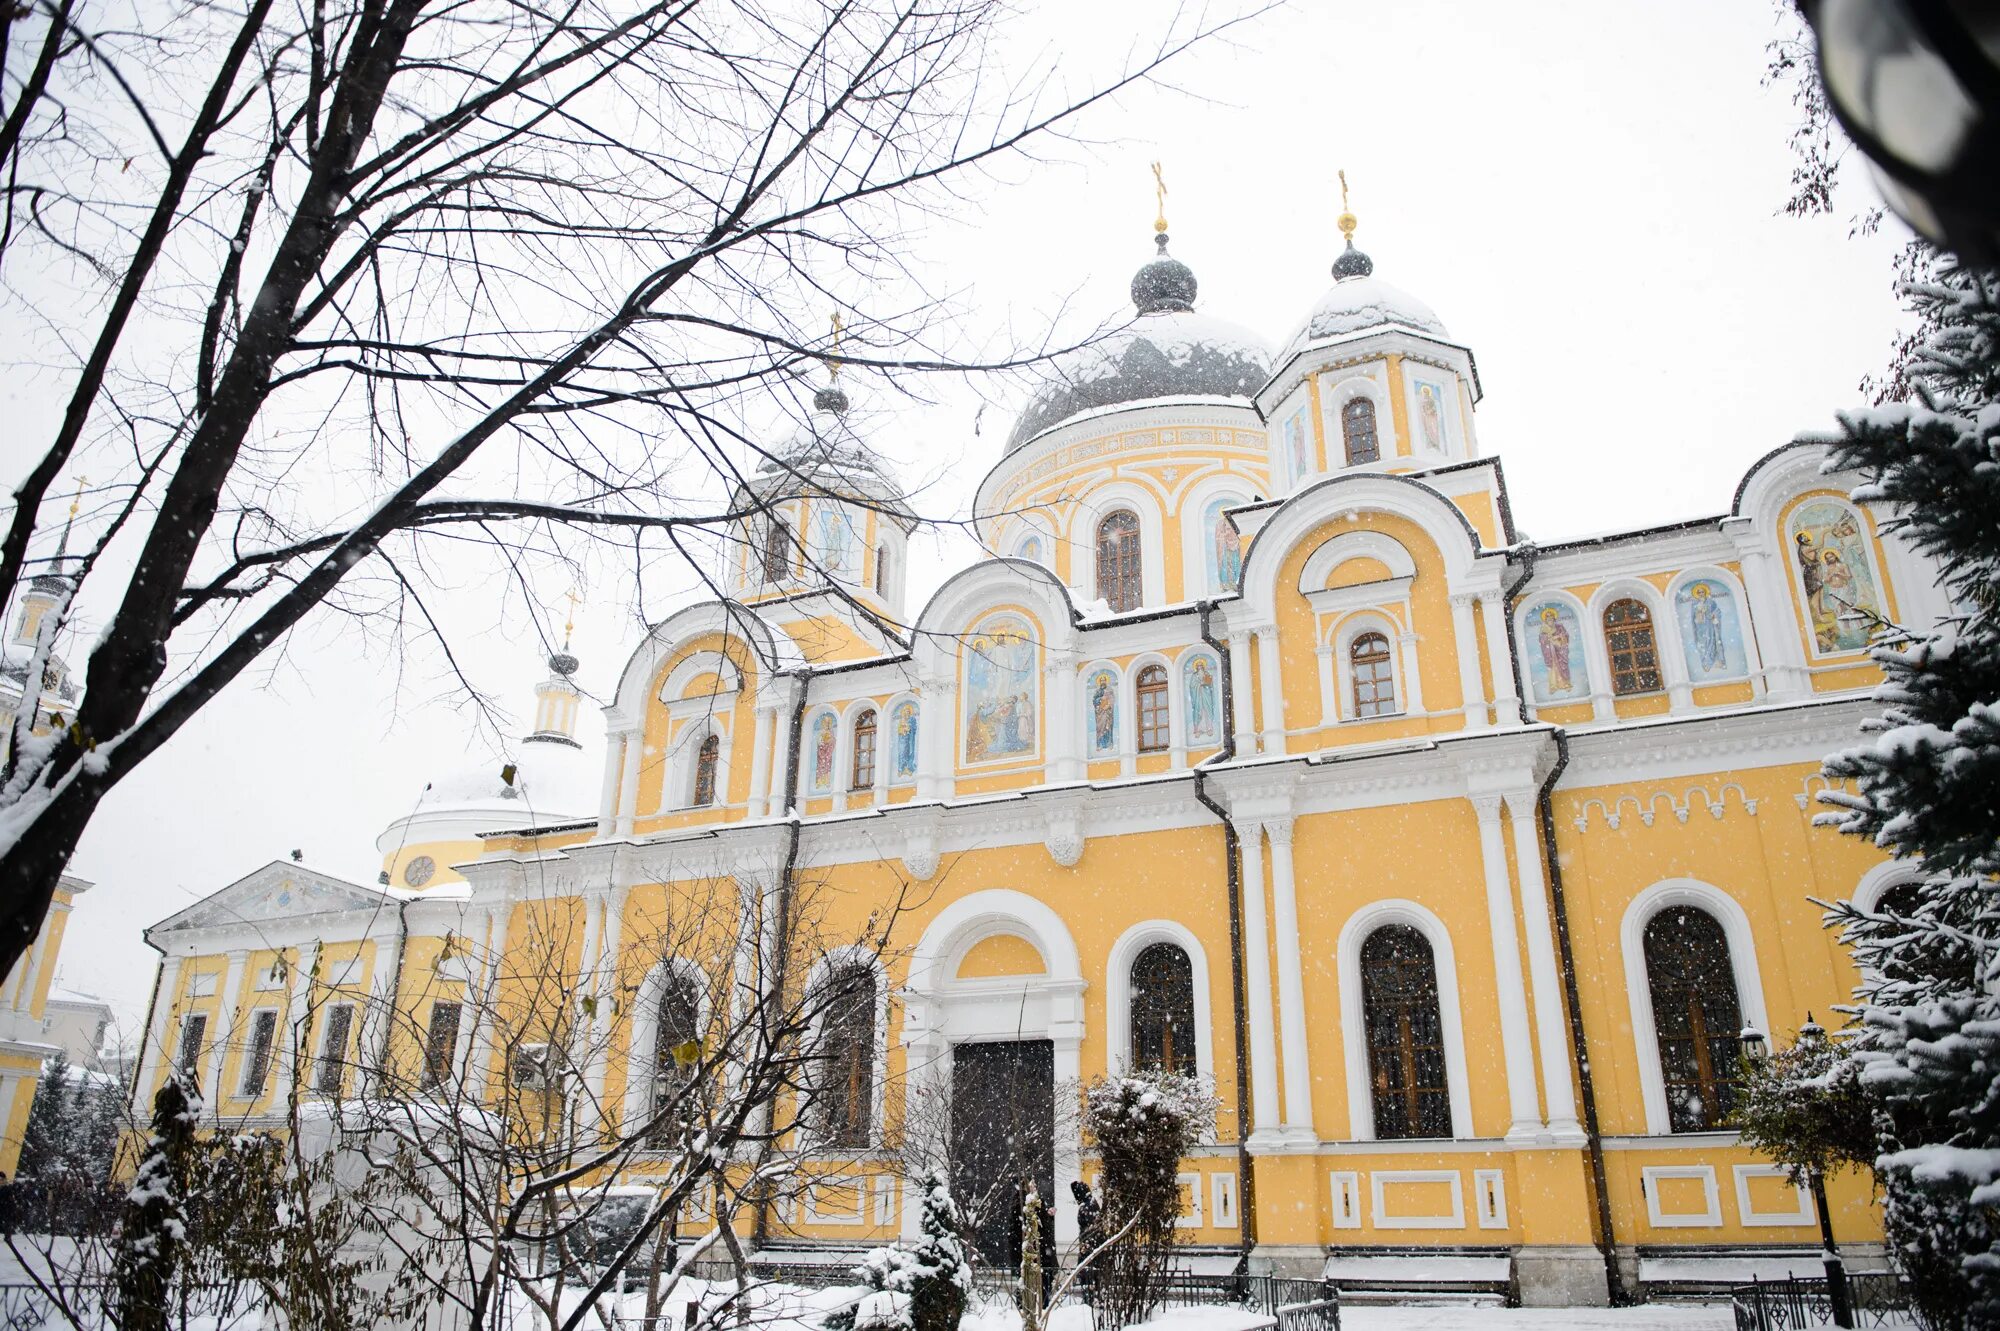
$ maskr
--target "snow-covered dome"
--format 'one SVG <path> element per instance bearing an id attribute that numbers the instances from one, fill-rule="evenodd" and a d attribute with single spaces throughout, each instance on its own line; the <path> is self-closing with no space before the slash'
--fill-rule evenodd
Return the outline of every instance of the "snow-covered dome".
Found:
<path id="1" fill-rule="evenodd" d="M 847 393 L 834 384 L 816 392 L 813 415 L 761 462 L 750 484 L 763 499 L 813 492 L 867 499 L 903 517 L 907 526 L 915 520 L 906 499 L 881 458 L 863 437 L 862 424 L 850 411 Z"/>
<path id="2" fill-rule="evenodd" d="M 493 829 L 565 822 L 596 815 L 602 766 L 577 744 L 524 740 L 514 744 L 503 758 L 488 758 L 432 781 L 418 803 L 418 813 L 491 814 Z M 510 763 L 515 769 L 511 785 L 503 778 L 503 768 Z"/>
<path id="3" fill-rule="evenodd" d="M 1397 287 L 1373 275 L 1373 264 L 1367 255 L 1354 248 L 1350 234 L 1346 248 L 1333 265 L 1335 282 L 1289 339 L 1281 361 L 1286 360 L 1307 344 L 1385 326 L 1400 326 L 1438 338 L 1448 337 L 1444 324 L 1427 304 Z"/>
<path id="4" fill-rule="evenodd" d="M 1271 375 L 1270 346 L 1254 332 L 1192 310 L 1198 285 L 1191 269 L 1166 254 L 1166 235 L 1158 235 L 1159 255 L 1136 273 L 1131 289 L 1137 313 L 1131 323 L 1052 362 L 1045 381 L 1016 421 L 1007 445 L 1010 452 L 1057 424 L 1088 411 L 1158 398 L 1227 398 L 1245 402 Z"/>

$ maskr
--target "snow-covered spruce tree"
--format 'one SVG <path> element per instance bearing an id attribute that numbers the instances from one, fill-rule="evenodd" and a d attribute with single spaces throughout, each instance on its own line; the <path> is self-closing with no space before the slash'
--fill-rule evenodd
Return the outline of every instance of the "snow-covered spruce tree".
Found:
<path id="1" fill-rule="evenodd" d="M 1833 911 L 1867 976 L 1861 995 L 1862 1033 L 1853 1045 L 1865 1085 L 1884 1096 L 1877 1146 L 1892 1250 L 1936 1326 L 2000 1322 L 2000 937 L 2000 527 L 2000 277 L 1941 258 L 1932 279 L 1904 285 L 1912 309 L 1929 332 L 1912 361 L 1913 402 L 1841 414 L 1828 466 L 1869 477 L 1854 497 L 1892 506 L 1903 535 L 1936 561 L 1956 613 L 1934 633 L 1915 636 L 1884 624 L 1874 655 L 1886 674 L 1876 697 L 1886 711 L 1867 725 L 1868 740 L 1827 760 L 1826 775 L 1853 785 L 1822 797 L 1839 810 L 1818 818 L 1919 864 L 1923 875 L 1909 902 L 1865 912 L 1847 902 Z"/>
<path id="2" fill-rule="evenodd" d="M 60 1050 L 45 1063 L 23 1140 L 22 1150 L 14 1179 L 5 1189 L 7 1220 L 19 1230 L 55 1235 L 105 1231 L 117 1217 L 120 1193 L 110 1181 L 124 1109 L 124 1094 L 116 1079 L 72 1064 Z"/>
<path id="3" fill-rule="evenodd" d="M 1215 1100 L 1207 1085 L 1194 1076 L 1148 1069 L 1135 1074 L 1097 1079 L 1086 1088 L 1086 1127 L 1101 1164 L 1103 1215 L 1099 1225 L 1103 1232 L 1120 1236 L 1097 1260 L 1099 1274 L 1091 1285 L 1098 1326 L 1128 1326 L 1146 1320 L 1158 1302 L 1161 1277 L 1168 1272 L 1183 1204 L 1179 1181 L 1181 1162 L 1202 1140 L 1214 1122 Z"/>
<path id="4" fill-rule="evenodd" d="M 200 1101 L 190 1078 L 176 1069 L 155 1095 L 151 1133 L 125 1202 L 117 1241 L 115 1274 L 116 1325 L 123 1331 L 166 1331 L 169 1296 L 188 1233 L 186 1205 L 189 1177 L 194 1160 Z"/>
<path id="5" fill-rule="evenodd" d="M 973 1283 L 962 1237 L 962 1217 L 943 1170 L 933 1170 L 925 1177 L 920 1224 L 922 1239 L 912 1248 L 895 1245 L 873 1249 L 854 1271 L 868 1292 L 902 1295 L 907 1299 L 907 1324 L 911 1331 L 957 1331 Z M 847 1308 L 825 1320 L 829 1331 L 853 1331 L 857 1308 Z"/>

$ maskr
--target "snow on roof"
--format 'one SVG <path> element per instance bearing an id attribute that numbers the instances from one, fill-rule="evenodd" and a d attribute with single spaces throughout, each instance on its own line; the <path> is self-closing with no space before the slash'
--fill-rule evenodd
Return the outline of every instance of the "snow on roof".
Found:
<path id="1" fill-rule="evenodd" d="M 433 780 L 419 801 L 418 813 L 493 811 L 496 828 L 595 816 L 602 768 L 583 748 L 554 741 L 521 741 L 503 759 L 489 758 Z M 516 769 L 511 786 L 502 778 L 503 767 L 511 762 Z"/>
<path id="2" fill-rule="evenodd" d="M 1428 304 L 1373 275 L 1339 279 L 1320 299 L 1298 330 L 1289 339 L 1282 360 L 1287 360 L 1305 344 L 1383 326 L 1399 325 L 1440 338 L 1448 336 L 1445 326 Z"/>

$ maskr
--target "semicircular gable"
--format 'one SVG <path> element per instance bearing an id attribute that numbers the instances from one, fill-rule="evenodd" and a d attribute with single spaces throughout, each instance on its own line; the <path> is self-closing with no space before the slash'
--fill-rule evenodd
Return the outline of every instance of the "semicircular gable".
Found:
<path id="1" fill-rule="evenodd" d="M 944 581 L 915 619 L 916 660 L 927 671 L 943 670 L 947 659 L 956 655 L 955 639 L 985 615 L 1002 607 L 1026 613 L 1035 621 L 1045 646 L 1064 650 L 1074 641 L 1076 614 L 1067 589 L 1052 571 L 1039 564 L 1016 558 L 996 558 L 979 562 Z"/>
<path id="2" fill-rule="evenodd" d="M 1404 476 L 1370 474 L 1337 476 L 1318 482 L 1286 500 L 1258 531 L 1245 558 L 1241 583 L 1245 603 L 1268 612 L 1276 602 L 1278 569 L 1299 546 L 1333 518 L 1346 513 L 1383 513 L 1409 520 L 1431 536 L 1443 560 L 1448 581 L 1455 583 L 1468 574 L 1481 551 L 1480 537 L 1464 514 L 1436 490 Z"/>
<path id="3" fill-rule="evenodd" d="M 732 662 L 739 671 L 747 667 L 757 676 L 804 664 L 795 644 L 754 610 L 733 601 L 708 601 L 682 609 L 653 626 L 627 659 L 608 710 L 635 716 L 645 707 L 653 678 L 691 643 L 718 633 L 747 646 L 744 660 Z"/>

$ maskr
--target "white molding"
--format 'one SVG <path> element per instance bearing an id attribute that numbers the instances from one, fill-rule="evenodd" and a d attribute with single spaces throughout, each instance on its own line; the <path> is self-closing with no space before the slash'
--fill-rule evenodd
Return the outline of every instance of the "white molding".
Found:
<path id="1" fill-rule="evenodd" d="M 1358 1171 L 1331 1171 L 1328 1176 L 1331 1198 L 1331 1224 L 1333 1229 L 1360 1229 L 1363 1224 L 1361 1191 Z"/>
<path id="2" fill-rule="evenodd" d="M 1233 1229 L 1241 1227 L 1237 1201 L 1237 1175 L 1233 1172 L 1218 1172 L 1210 1175 L 1211 1202 L 1210 1223 L 1215 1228 Z"/>
<path id="3" fill-rule="evenodd" d="M 1370 1195 L 1374 1226 L 1377 1230 L 1460 1229 L 1465 1228 L 1463 1177 L 1459 1170 L 1370 1170 Z M 1385 1197 L 1385 1185 L 1397 1183 L 1449 1183 L 1452 1205 L 1450 1215 L 1394 1215 L 1388 1209 Z"/>
<path id="4" fill-rule="evenodd" d="M 1208 965 L 1204 949 L 1198 937 L 1184 925 L 1174 920 L 1157 919 L 1140 922 L 1128 928 L 1115 940 L 1107 956 L 1105 977 L 1107 1046 L 1106 1067 L 1108 1075 L 1119 1076 L 1130 1068 L 1131 967 L 1141 952 L 1156 942 L 1179 946 L 1189 959 L 1192 980 L 1197 1074 L 1211 1083 L 1215 1075 L 1212 1045 L 1212 1021 Z"/>
<path id="5" fill-rule="evenodd" d="M 1204 1213 L 1203 1176 L 1198 1172 L 1179 1172 L 1176 1183 L 1187 1188 L 1190 1200 L 1189 1209 L 1174 1220 L 1174 1228 L 1196 1229 L 1204 1227 L 1205 1222 Z"/>
<path id="6" fill-rule="evenodd" d="M 1090 602 L 1105 599 L 1097 581 L 1096 537 L 1100 524 L 1119 510 L 1130 510 L 1138 520 L 1141 546 L 1141 595 L 1139 605 L 1130 609 L 1149 609 L 1165 604 L 1165 530 L 1167 523 L 1165 496 L 1152 487 L 1157 483 L 1143 471 L 1121 472 L 1118 479 L 1095 485 L 1076 503 L 1070 519 L 1071 581 L 1084 589 L 1083 600 Z"/>
<path id="7" fill-rule="evenodd" d="M 1672 1131 L 1643 947 L 1644 930 L 1656 916 L 1675 906 L 1688 906 L 1708 912 L 1721 925 L 1728 945 L 1741 1018 L 1745 1025 L 1769 1032 L 1754 931 L 1743 906 L 1723 890 L 1703 881 L 1682 878 L 1659 881 L 1638 893 L 1626 909 L 1619 929 L 1647 1131 L 1656 1135 L 1671 1135 Z"/>
<path id="8" fill-rule="evenodd" d="M 1497 1169 L 1473 1170 L 1473 1181 L 1476 1223 L 1480 1229 L 1505 1229 L 1509 1227 L 1506 1193 L 1505 1171 Z"/>
<path id="9" fill-rule="evenodd" d="M 1642 1190 L 1645 1196 L 1649 1223 L 1653 1228 L 1718 1228 L 1723 1224 L 1717 1179 L 1714 1167 L 1706 1165 L 1642 1166 Z M 1694 1179 L 1702 1181 L 1707 1208 L 1705 1212 L 1665 1214 L 1660 1211 L 1657 1182 L 1669 1179 Z"/>
<path id="10" fill-rule="evenodd" d="M 882 1141 L 885 1123 L 886 1085 L 888 1078 L 888 1034 L 890 981 L 880 956 L 863 945 L 851 944 L 831 948 L 821 954 L 809 969 L 805 986 L 807 993 L 823 982 L 829 972 L 838 967 L 857 963 L 867 968 L 873 977 L 874 995 L 871 1095 L 867 1139 L 870 1149 Z M 815 1030 L 812 1037 L 816 1042 L 819 1032 Z"/>
<path id="11" fill-rule="evenodd" d="M 848 1226 L 862 1226 L 868 1224 L 869 1195 L 871 1190 L 866 1175 L 851 1178 L 843 1177 L 813 1181 L 805 1187 L 802 1221 L 809 1224 Z M 857 1199 L 852 1213 L 843 1211 L 825 1212 L 819 1210 L 817 1205 L 821 1189 L 837 1187 L 851 1190 Z"/>
<path id="12" fill-rule="evenodd" d="M 669 975 L 680 975 L 693 983 L 697 999 L 697 1035 L 705 1034 L 711 1023 L 710 978 L 697 961 L 683 957 L 668 957 L 658 962 L 644 977 L 636 991 L 624 1025 L 627 1049 L 623 1112 L 620 1121 L 628 1132 L 654 1112 L 655 1106 L 649 1103 L 655 1087 L 650 1061 L 657 1041 L 659 1007 Z"/>
<path id="13" fill-rule="evenodd" d="M 1394 924 L 1408 925 L 1422 933 L 1431 946 L 1443 1036 L 1453 1137 L 1471 1137 L 1472 1120 L 1456 961 L 1448 929 L 1431 910 L 1411 900 L 1387 899 L 1365 905 L 1353 913 L 1341 929 L 1336 946 L 1343 1048 L 1350 1119 L 1349 1135 L 1356 1140 L 1376 1140 L 1360 967 L 1360 951 L 1367 938 L 1380 928 Z"/>
<path id="14" fill-rule="evenodd" d="M 1810 1195 L 1805 1188 L 1793 1182 L 1796 1205 L 1791 1212 L 1760 1212 L 1753 1209 L 1749 1189 L 1749 1180 L 1754 1177 L 1786 1177 L 1787 1172 L 1783 1167 L 1770 1164 L 1734 1164 L 1732 1170 L 1739 1222 L 1746 1227 L 1799 1227 L 1816 1225 L 1817 1218 Z"/>

